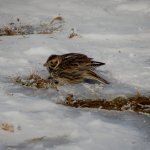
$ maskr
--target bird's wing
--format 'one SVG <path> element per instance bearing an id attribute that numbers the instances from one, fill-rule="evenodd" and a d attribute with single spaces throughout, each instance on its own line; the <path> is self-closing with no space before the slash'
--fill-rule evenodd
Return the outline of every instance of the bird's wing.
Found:
<path id="1" fill-rule="evenodd" d="M 78 68 L 85 68 L 85 67 L 89 69 L 91 65 L 91 61 L 92 59 L 83 54 L 74 53 L 71 53 L 62 55 L 63 57 L 61 58 L 63 58 L 62 62 L 64 63 L 61 64 L 63 68 L 71 68 L 69 69 Z"/>
<path id="2" fill-rule="evenodd" d="M 63 69 L 70 68 L 68 69 L 73 69 L 86 70 L 90 69 L 94 70 L 97 66 L 98 67 L 102 65 L 104 65 L 106 64 L 101 62 L 95 61 L 94 62 L 93 58 L 90 58 L 83 54 L 75 53 L 70 53 L 62 55 L 62 63 L 60 64 Z"/>

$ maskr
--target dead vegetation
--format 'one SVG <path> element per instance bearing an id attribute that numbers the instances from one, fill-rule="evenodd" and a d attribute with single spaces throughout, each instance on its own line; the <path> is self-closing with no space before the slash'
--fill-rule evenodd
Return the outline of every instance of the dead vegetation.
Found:
<path id="1" fill-rule="evenodd" d="M 8 132 L 14 132 L 15 130 L 13 125 L 9 123 L 0 123 L 0 129 Z"/>
<path id="2" fill-rule="evenodd" d="M 126 98 L 122 97 L 118 97 L 112 100 L 98 99 L 86 99 L 82 100 L 78 99 L 74 99 L 73 95 L 68 95 L 65 100 L 65 101 L 60 104 L 67 106 L 78 108 L 99 108 L 109 110 L 115 110 L 119 111 L 130 110 L 137 112 L 141 112 L 150 114 L 150 97 L 149 97 L 138 95 L 132 97 Z"/>
<path id="3" fill-rule="evenodd" d="M 64 104 L 62 105 L 78 108 L 97 108 L 109 110 L 115 110 L 120 111 L 131 110 L 135 112 L 141 112 L 150 114 L 150 97 L 143 96 L 138 93 L 137 95 L 130 97 L 118 97 L 112 100 L 100 99 L 102 98 L 94 99 L 75 99 L 74 96 L 70 94 L 66 97 L 64 101 L 58 103 L 60 104 Z M 51 88 L 55 88 L 56 90 L 58 89 L 54 86 L 53 85 L 53 81 L 49 79 L 45 79 L 39 74 L 35 72 L 30 74 L 27 77 L 23 78 L 22 77 L 18 75 L 14 78 L 13 79 L 14 82 L 26 87 L 39 89 L 43 88 L 44 89 Z"/>
<path id="4" fill-rule="evenodd" d="M 61 16 L 58 16 L 54 17 L 50 23 L 51 24 L 56 23 L 56 21 L 59 22 L 64 22 L 64 18 Z"/>
<path id="5" fill-rule="evenodd" d="M 59 16 L 56 17 L 55 16 L 52 20 L 48 20 L 44 22 L 42 22 L 38 25 L 31 25 L 22 23 L 20 19 L 18 17 L 16 21 L 12 22 L 7 25 L 3 26 L 5 27 L 0 27 L 0 36 L 5 36 L 20 35 L 37 34 L 51 34 L 57 31 L 61 31 L 64 23 L 64 21 L 63 17 Z"/>
<path id="6" fill-rule="evenodd" d="M 13 82 L 16 83 L 23 85 L 23 86 L 28 87 L 40 89 L 41 88 L 45 88 L 45 89 L 50 87 L 51 85 L 51 80 L 47 80 L 42 77 L 42 76 L 37 73 L 30 73 L 32 74 L 28 74 L 30 75 L 28 76 L 24 78 L 23 78 L 19 75 L 17 75 L 17 76 L 13 78 Z"/>
<path id="7" fill-rule="evenodd" d="M 75 37 L 80 37 L 80 35 L 75 32 L 73 27 L 71 30 L 71 32 L 68 37 L 70 39 L 71 39 Z"/>

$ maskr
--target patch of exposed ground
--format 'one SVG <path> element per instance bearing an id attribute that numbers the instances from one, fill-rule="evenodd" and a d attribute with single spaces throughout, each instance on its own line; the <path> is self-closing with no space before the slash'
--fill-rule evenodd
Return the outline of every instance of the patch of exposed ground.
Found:
<path id="1" fill-rule="evenodd" d="M 60 104 L 64 104 L 62 105 L 78 108 L 99 108 L 109 110 L 115 110 L 120 111 L 131 110 L 135 112 L 141 112 L 150 114 L 150 97 L 143 96 L 138 93 L 137 95 L 130 97 L 118 97 L 112 100 L 102 99 L 101 98 L 95 99 L 75 99 L 73 95 L 69 94 L 65 99 L 64 101 L 59 103 Z M 20 76 L 19 75 L 13 79 L 14 82 L 23 86 L 27 87 L 40 89 L 41 88 L 47 89 L 48 88 L 56 88 L 55 84 L 55 80 L 44 79 L 42 76 L 37 73 L 31 73 L 25 78 L 23 78 Z"/>
<path id="2" fill-rule="evenodd" d="M 37 73 L 32 73 L 27 76 L 25 77 L 24 78 L 19 75 L 17 75 L 17 76 L 13 78 L 13 82 L 21 85 L 27 87 L 40 89 L 41 88 L 45 88 L 45 89 L 50 87 L 52 84 L 51 80 L 45 79 L 40 75 Z"/>
<path id="3" fill-rule="evenodd" d="M 60 104 L 67 106 L 78 108 L 99 108 L 109 110 L 115 110 L 120 111 L 131 110 L 137 112 L 141 112 L 150 114 L 150 97 L 142 96 L 138 94 L 134 96 L 126 98 L 124 97 L 118 97 L 112 100 L 100 99 L 102 98 L 94 99 L 85 99 L 79 100 L 81 99 L 76 99 L 72 96 L 74 95 L 68 95 L 65 100 L 65 101 Z"/>
<path id="4" fill-rule="evenodd" d="M 55 16 L 57 17 L 52 18 L 54 19 L 48 20 L 44 22 L 41 21 L 41 23 L 37 25 L 33 25 L 22 23 L 20 19 L 19 18 L 15 21 L 3 26 L 4 27 L 0 27 L 0 36 L 5 36 L 20 35 L 37 34 L 51 34 L 57 31 L 61 31 L 64 23 L 64 18 L 60 16 Z"/>
<path id="5" fill-rule="evenodd" d="M 0 130 L 3 130 L 9 132 L 14 132 L 15 130 L 14 126 L 12 124 L 8 123 L 0 123 Z"/>

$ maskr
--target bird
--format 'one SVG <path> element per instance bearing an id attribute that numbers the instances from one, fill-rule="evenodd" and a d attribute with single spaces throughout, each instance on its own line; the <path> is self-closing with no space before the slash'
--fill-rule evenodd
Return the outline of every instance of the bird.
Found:
<path id="1" fill-rule="evenodd" d="M 67 68 L 71 68 L 72 69 L 78 67 L 84 67 L 92 69 L 94 69 L 99 66 L 104 65 L 105 65 L 105 63 L 94 61 L 92 61 L 92 58 L 90 58 L 83 54 L 77 53 L 67 53 L 69 54 L 59 55 L 55 55 L 55 54 L 48 57 L 47 61 L 46 62 L 43 66 L 47 67 L 48 71 L 54 70 L 58 68 L 57 67 L 65 69 Z"/>
<path id="2" fill-rule="evenodd" d="M 49 56 L 47 60 L 43 65 L 45 67 L 46 67 L 49 73 L 49 78 L 47 79 L 54 79 L 59 85 L 70 84 L 74 84 L 82 82 L 87 79 L 95 80 L 101 83 L 105 84 L 109 84 L 109 82 L 96 73 L 95 72 L 96 68 L 100 66 L 105 65 L 105 63 L 101 62 L 95 61 L 91 58 L 84 54 L 78 53 L 66 53 L 68 54 L 58 55 L 54 54 Z"/>

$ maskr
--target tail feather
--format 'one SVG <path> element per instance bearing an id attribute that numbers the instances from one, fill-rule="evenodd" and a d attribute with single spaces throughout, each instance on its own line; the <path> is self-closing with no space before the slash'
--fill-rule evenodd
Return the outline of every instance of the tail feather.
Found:
<path id="1" fill-rule="evenodd" d="M 106 84 L 109 84 L 109 82 L 103 78 L 98 75 L 94 72 L 90 70 L 89 69 L 87 73 L 86 71 L 86 78 L 98 81 L 98 82 Z"/>

